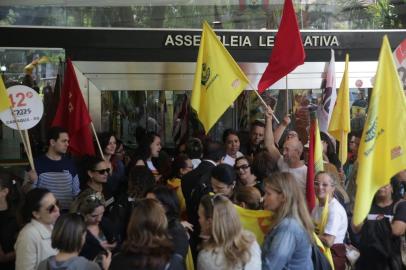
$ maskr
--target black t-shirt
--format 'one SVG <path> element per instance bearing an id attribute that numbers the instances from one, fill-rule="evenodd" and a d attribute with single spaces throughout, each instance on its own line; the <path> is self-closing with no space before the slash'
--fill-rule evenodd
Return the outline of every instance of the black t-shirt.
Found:
<path id="1" fill-rule="evenodd" d="M 406 201 L 402 201 L 398 203 L 396 207 L 394 216 L 394 220 L 402 221 L 406 223 Z"/>
<path id="2" fill-rule="evenodd" d="M 374 203 L 372 204 L 371 209 L 369 213 L 371 215 L 384 215 L 393 216 L 393 212 L 394 204 L 396 203 L 392 202 L 393 203 L 387 206 L 383 207 L 381 207 L 379 206 Z"/>

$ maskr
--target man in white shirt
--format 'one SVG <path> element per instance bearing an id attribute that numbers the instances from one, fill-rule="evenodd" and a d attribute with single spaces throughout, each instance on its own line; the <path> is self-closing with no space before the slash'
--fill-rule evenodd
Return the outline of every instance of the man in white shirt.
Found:
<path id="1" fill-rule="evenodd" d="M 283 153 L 282 156 L 275 144 L 274 134 L 272 128 L 272 110 L 269 106 L 266 112 L 265 143 L 265 146 L 272 156 L 273 160 L 277 161 L 278 169 L 282 172 L 287 172 L 292 173 L 294 177 L 302 189 L 305 194 L 306 187 L 307 167 L 304 162 L 304 161 L 300 159 L 303 151 L 303 144 L 299 141 L 297 137 L 289 138 L 286 140 L 283 146 Z"/>

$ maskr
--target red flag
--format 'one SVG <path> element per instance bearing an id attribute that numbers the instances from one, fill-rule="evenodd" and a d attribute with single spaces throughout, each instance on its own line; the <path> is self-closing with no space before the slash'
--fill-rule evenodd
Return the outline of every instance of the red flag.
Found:
<path id="1" fill-rule="evenodd" d="M 298 66 L 304 63 L 305 55 L 301 37 L 299 30 L 293 5 L 291 0 L 285 0 L 281 22 L 276 36 L 275 45 L 272 51 L 267 67 L 258 84 L 258 92 L 261 93 L 270 86 L 292 71 Z"/>
<path id="2" fill-rule="evenodd" d="M 313 118 L 310 123 L 309 138 L 309 143 L 308 164 L 307 176 L 306 189 L 306 200 L 309 211 L 311 212 L 312 210 L 315 206 L 316 200 L 314 186 L 315 168 L 313 164 L 314 164 L 314 151 L 315 135 L 314 137 L 315 129 L 315 122 Z"/>
<path id="3" fill-rule="evenodd" d="M 59 126 L 67 129 L 69 136 L 69 150 L 75 155 L 93 155 L 95 154 L 92 135 L 89 126 L 92 121 L 83 98 L 75 73 L 74 68 L 70 59 L 67 59 L 64 79 L 61 96 L 55 117 L 52 123 L 52 126 Z"/>

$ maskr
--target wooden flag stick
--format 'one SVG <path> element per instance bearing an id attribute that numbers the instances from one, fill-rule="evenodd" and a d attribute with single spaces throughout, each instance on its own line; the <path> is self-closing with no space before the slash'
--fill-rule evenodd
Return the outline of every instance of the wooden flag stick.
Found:
<path id="1" fill-rule="evenodd" d="M 255 87 L 254 88 L 250 82 L 249 85 L 249 86 L 253 89 L 257 96 L 263 104 L 265 107 L 266 108 L 268 106 L 267 103 L 266 103 L 258 92 L 258 91 Z M 279 121 L 274 114 L 273 112 L 272 115 L 278 125 L 280 123 Z"/>
<path id="2" fill-rule="evenodd" d="M 23 130 L 23 132 L 25 136 L 27 147 L 27 155 L 29 159 L 30 163 L 32 163 L 32 169 L 35 171 L 33 160 L 32 150 L 29 137 L 28 130 Z"/>
<path id="3" fill-rule="evenodd" d="M 95 129 L 93 122 L 91 122 L 91 127 L 95 137 L 98 147 L 98 148 L 100 152 L 100 154 L 104 161 L 105 159 L 100 143 Z"/>
<path id="4" fill-rule="evenodd" d="M 35 170 L 34 164 L 32 158 L 33 157 L 29 155 L 30 150 L 28 150 L 28 147 L 25 139 L 22 133 L 22 131 L 18 122 L 15 114 L 12 107 L 10 106 L 9 108 L 10 110 L 17 127 L 17 129 L 18 131 L 22 142 L 26 153 L 27 153 L 27 158 L 28 158 L 31 169 Z"/>

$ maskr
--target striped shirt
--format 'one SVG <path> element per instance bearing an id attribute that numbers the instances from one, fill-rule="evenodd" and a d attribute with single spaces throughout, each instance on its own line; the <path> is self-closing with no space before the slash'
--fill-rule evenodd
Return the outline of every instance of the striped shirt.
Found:
<path id="1" fill-rule="evenodd" d="M 38 176 L 38 180 L 35 184 L 34 187 L 46 188 L 50 190 L 54 195 L 59 202 L 61 210 L 69 210 L 71 204 L 74 198 L 80 191 L 79 179 L 73 161 L 69 158 L 64 156 L 59 160 L 53 160 L 49 159 L 45 154 L 35 160 L 35 166 Z"/>

